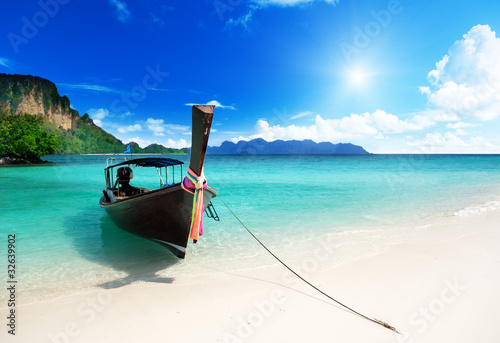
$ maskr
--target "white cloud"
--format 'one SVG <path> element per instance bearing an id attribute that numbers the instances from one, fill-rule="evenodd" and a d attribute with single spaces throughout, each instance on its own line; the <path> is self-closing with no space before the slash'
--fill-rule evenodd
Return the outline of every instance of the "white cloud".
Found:
<path id="1" fill-rule="evenodd" d="M 164 119 L 158 119 L 148 118 L 145 123 L 148 129 L 148 130 L 152 131 L 155 136 L 165 136 L 165 134 L 173 135 L 174 134 L 179 133 L 183 134 L 189 130 L 189 126 L 174 124 L 165 124 Z"/>
<path id="2" fill-rule="evenodd" d="M 430 104 L 443 111 L 451 118 L 460 119 L 466 118 L 470 119 L 491 120 L 500 117 L 500 57 L 500 40 L 488 25 L 476 25 L 464 36 L 462 40 L 456 41 L 442 60 L 436 63 L 436 69 L 429 72 L 428 77 L 431 87 L 426 86 L 420 87 L 421 93 L 426 95 Z"/>
<path id="3" fill-rule="evenodd" d="M 470 127 L 474 127 L 476 125 L 469 123 L 462 122 L 458 122 L 456 123 L 451 123 L 446 125 L 447 128 L 456 129 L 461 129 Z"/>
<path id="4" fill-rule="evenodd" d="M 460 133 L 445 132 L 444 134 L 439 132 L 427 133 L 423 139 L 411 142 L 407 142 L 407 145 L 417 148 L 419 152 L 424 153 L 473 153 L 498 152 L 498 147 L 487 141 L 484 137 L 480 136 L 472 137 L 468 140 L 464 140 L 459 137 Z"/>
<path id="5" fill-rule="evenodd" d="M 139 124 L 133 124 L 135 125 L 131 125 L 124 127 L 117 128 L 118 132 L 123 133 L 139 131 L 142 131 L 142 126 Z"/>
<path id="6" fill-rule="evenodd" d="M 87 112 L 96 125 L 101 126 L 96 123 L 96 120 L 102 123 L 102 119 L 103 119 L 110 116 L 109 110 L 101 108 L 97 109 L 92 108 L 87 111 Z"/>
<path id="7" fill-rule="evenodd" d="M 432 70 L 432 71 L 428 73 L 428 78 L 431 82 L 432 84 L 437 85 L 441 75 L 444 73 L 444 68 L 448 62 L 449 60 L 449 56 L 445 55 L 441 61 L 437 63 L 436 64 L 436 70 Z"/>
<path id="8" fill-rule="evenodd" d="M 122 142 L 136 142 L 139 146 L 143 148 L 149 145 L 155 143 L 151 141 L 143 139 L 139 137 L 131 137 L 133 138 L 122 139 L 121 138 Z"/>
<path id="9" fill-rule="evenodd" d="M 175 141 L 171 139 L 168 139 L 164 146 L 170 148 L 174 148 L 178 149 L 185 148 L 190 146 L 187 142 L 186 140 L 182 139 Z"/>
<path id="10" fill-rule="evenodd" d="M 115 8 L 118 20 L 125 23 L 129 21 L 131 14 L 127 7 L 126 3 L 124 1 L 116 0 L 109 0 L 110 4 Z"/>
<path id="11" fill-rule="evenodd" d="M 148 118 L 146 122 L 147 124 L 152 125 L 162 125 L 164 124 L 164 120 L 162 119 L 158 119 Z"/>
<path id="12" fill-rule="evenodd" d="M 107 121 L 116 115 L 103 108 L 96 109 L 91 107 L 87 112 L 97 126 L 109 128 L 116 130 L 115 135 L 124 142 L 134 141 L 138 143 L 142 148 L 154 143 L 163 145 L 167 147 L 178 148 L 190 147 L 186 140 L 182 138 L 176 140 L 172 138 L 177 136 L 190 135 L 190 127 L 185 125 L 165 123 L 164 119 L 149 118 L 145 121 L 137 121 L 129 125 L 124 125 L 123 121 L 119 122 Z M 124 136 L 141 130 L 141 137 L 130 137 Z M 171 137 L 166 141 L 160 137 Z"/>
<path id="13" fill-rule="evenodd" d="M 164 120 L 162 119 L 158 119 L 148 118 L 146 122 L 148 130 L 152 131 L 155 136 L 164 136 L 164 132 L 166 131 L 164 124 Z"/>
<path id="14" fill-rule="evenodd" d="M 421 111 L 413 114 L 428 118 L 433 121 L 440 122 L 460 121 L 459 120 L 461 119 L 454 113 L 448 112 L 441 109 L 429 109 Z"/>
<path id="15" fill-rule="evenodd" d="M 185 125 L 171 124 L 166 124 L 165 126 L 168 130 L 179 131 L 187 131 L 191 128 L 190 127 Z M 191 133 L 189 132 L 188 132 L 189 134 Z"/>
<path id="16" fill-rule="evenodd" d="M 127 112 L 121 113 L 119 117 L 121 118 L 125 118 L 133 115 L 135 114 L 129 111 Z"/>
<path id="17" fill-rule="evenodd" d="M 235 110 L 237 109 L 233 106 L 230 106 L 222 105 L 219 101 L 215 100 L 211 100 L 213 101 L 210 101 L 203 105 L 212 105 L 216 107 L 217 108 L 228 109 Z M 190 106 L 197 105 L 201 105 L 199 104 L 192 103 L 188 103 L 184 105 Z"/>
<path id="18" fill-rule="evenodd" d="M 294 125 L 284 126 L 277 125 L 271 126 L 266 120 L 258 119 L 255 129 L 256 133 L 248 137 L 247 139 L 262 138 L 268 141 L 273 141 L 278 139 L 287 140 L 295 140 L 311 139 L 317 142 L 327 141 L 334 142 L 345 140 L 364 138 L 370 137 L 377 138 L 382 138 L 390 134 L 397 134 L 410 131 L 418 131 L 434 125 L 432 121 L 426 117 L 417 115 L 411 119 L 403 120 L 392 114 L 387 113 L 381 110 L 377 110 L 373 113 L 354 114 L 338 119 L 324 119 L 319 115 L 315 115 L 314 124 L 307 126 L 298 126 Z"/>

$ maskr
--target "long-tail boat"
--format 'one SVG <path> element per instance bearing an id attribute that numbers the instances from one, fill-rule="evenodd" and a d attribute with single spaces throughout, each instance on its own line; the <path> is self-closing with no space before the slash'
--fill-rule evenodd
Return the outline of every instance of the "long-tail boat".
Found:
<path id="1" fill-rule="evenodd" d="M 207 187 L 203 172 L 204 159 L 207 147 L 214 110 L 214 106 L 204 105 L 193 105 L 192 110 L 192 139 L 189 168 L 186 177 L 182 178 L 183 174 L 183 162 L 175 159 L 163 157 L 152 157 L 136 158 L 118 162 L 108 160 L 107 166 L 104 170 L 106 187 L 100 200 L 100 206 L 104 209 L 115 224 L 124 230 L 159 243 L 163 245 L 180 258 L 184 258 L 189 238 L 196 242 L 202 233 L 203 213 L 207 211 L 208 216 L 218 220 L 217 214 L 211 203 L 211 199 L 217 195 L 211 187 Z M 159 188 L 131 186 L 131 182 L 139 182 L 140 176 L 133 180 L 134 170 L 138 174 L 147 170 L 156 172 L 159 183 Z"/>

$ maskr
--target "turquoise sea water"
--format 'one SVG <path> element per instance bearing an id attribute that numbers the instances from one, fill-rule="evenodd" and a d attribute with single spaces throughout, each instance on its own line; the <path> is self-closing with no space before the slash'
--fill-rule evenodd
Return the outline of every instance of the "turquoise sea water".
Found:
<path id="1" fill-rule="evenodd" d="M 357 231 L 420 227 L 436 218 L 470 214 L 492 208 L 500 208 L 500 155 L 367 155 L 345 156 L 229 156 L 207 155 L 204 173 L 209 183 L 249 228 L 273 249 L 298 246 L 300 242 L 329 235 Z M 203 264 L 222 270 L 229 269 L 233 261 L 258 256 L 262 251 L 218 199 L 212 200 L 222 221 L 218 222 L 205 218 L 205 234 L 197 245 L 189 244 L 186 260 L 178 260 L 161 246 L 122 231 L 113 224 L 98 204 L 104 184 L 103 171 L 108 155 L 48 156 L 44 158 L 55 163 L 38 166 L 10 166 L 0 168 L 0 256 L 6 256 L 8 234 L 16 234 L 16 274 L 24 301 L 47 298 L 95 286 L 114 287 L 140 280 L 152 280 L 164 275 L 174 276 L 184 272 L 193 264 Z M 7 259 L 3 257 L 0 267 L 7 275 Z M 188 163 L 189 156 L 171 156 Z M 142 181 L 137 170 L 134 182 Z"/>

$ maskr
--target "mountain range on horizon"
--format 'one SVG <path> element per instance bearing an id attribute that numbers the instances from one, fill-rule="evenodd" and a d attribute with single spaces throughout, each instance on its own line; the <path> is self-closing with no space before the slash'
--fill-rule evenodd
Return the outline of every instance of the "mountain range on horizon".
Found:
<path id="1" fill-rule="evenodd" d="M 328 142 L 317 143 L 311 140 L 291 140 L 287 141 L 281 140 L 277 140 L 269 142 L 261 138 L 257 138 L 249 141 L 242 140 L 236 143 L 225 141 L 218 147 L 208 147 L 207 154 L 247 154 L 251 155 L 256 154 L 370 154 L 365 149 L 360 146 L 354 145 L 350 143 L 339 143 L 335 144 Z"/>
<path id="2" fill-rule="evenodd" d="M 65 96 L 60 96 L 56 86 L 53 82 L 40 77 L 28 75 L 13 75 L 0 73 L 0 110 L 15 115 L 27 114 L 43 119 L 42 129 L 54 136 L 58 143 L 55 154 L 109 153 L 121 153 L 127 147 L 125 143 L 96 125 L 86 112 L 83 116 L 70 107 L 70 100 Z M 292 140 L 288 141 L 278 140 L 269 142 L 261 138 L 248 141 L 242 140 L 236 143 L 225 141 L 219 146 L 210 146 L 206 149 L 208 154 L 369 154 L 366 150 L 350 143 L 339 143 L 335 144 L 328 142 L 317 143 L 311 140 Z M 189 148 L 177 149 L 167 148 L 159 144 L 151 144 L 143 149 L 137 145 L 132 146 L 132 153 L 187 153 Z"/>

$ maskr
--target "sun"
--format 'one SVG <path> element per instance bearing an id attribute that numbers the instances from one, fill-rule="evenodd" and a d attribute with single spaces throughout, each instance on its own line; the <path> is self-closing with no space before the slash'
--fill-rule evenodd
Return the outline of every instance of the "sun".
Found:
<path id="1" fill-rule="evenodd" d="M 353 71 L 351 75 L 351 78 L 354 83 L 358 83 L 362 82 L 365 77 L 364 73 L 361 71 L 355 70 L 357 71 Z"/>
<path id="2" fill-rule="evenodd" d="M 366 85 L 367 81 L 368 74 L 363 70 L 361 69 L 354 69 L 349 71 L 348 77 L 350 81 L 351 84 L 358 86 L 362 86 Z"/>

